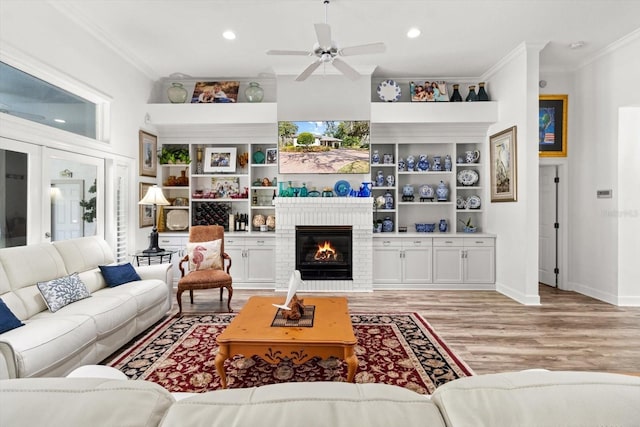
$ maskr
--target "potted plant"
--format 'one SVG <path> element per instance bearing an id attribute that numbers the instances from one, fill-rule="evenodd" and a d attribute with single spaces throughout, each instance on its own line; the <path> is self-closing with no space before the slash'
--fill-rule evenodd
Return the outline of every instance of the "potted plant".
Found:
<path id="1" fill-rule="evenodd" d="M 191 161 L 188 148 L 177 146 L 163 146 L 158 154 L 159 164 L 189 164 Z"/>
<path id="2" fill-rule="evenodd" d="M 466 222 L 461 219 L 459 219 L 459 222 L 463 224 L 463 231 L 466 233 L 473 233 L 476 231 L 477 227 L 475 227 L 472 223 L 471 217 L 469 217 Z"/>

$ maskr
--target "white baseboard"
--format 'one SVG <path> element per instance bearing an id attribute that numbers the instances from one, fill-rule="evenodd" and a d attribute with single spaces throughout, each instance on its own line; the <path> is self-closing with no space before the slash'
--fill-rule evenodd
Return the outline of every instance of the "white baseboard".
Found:
<path id="1" fill-rule="evenodd" d="M 497 282 L 496 285 L 496 290 L 501 293 L 510 298 L 522 304 L 527 305 L 540 305 L 540 298 L 538 294 L 532 295 L 526 295 L 519 291 L 505 285 Z"/>

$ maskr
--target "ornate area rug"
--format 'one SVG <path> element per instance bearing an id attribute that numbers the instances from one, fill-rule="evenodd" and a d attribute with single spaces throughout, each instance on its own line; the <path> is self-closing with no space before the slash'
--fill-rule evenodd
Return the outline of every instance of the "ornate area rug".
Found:
<path id="1" fill-rule="evenodd" d="M 425 319 L 416 313 L 379 314 L 363 313 L 352 313 L 351 319 L 358 342 L 356 350 L 359 363 L 354 382 L 361 383 L 379 382 L 401 386 L 422 394 L 430 394 L 440 385 L 457 378 L 472 375 L 470 368 L 450 350 Z M 164 321 L 107 364 L 124 372 L 130 379 L 143 379 L 158 383 L 172 392 L 202 392 L 221 388 L 219 378 L 215 370 L 214 361 L 217 350 L 216 338 L 236 314 L 216 314 L 175 316 Z M 225 362 L 229 388 L 242 388 L 282 382 L 305 381 L 346 381 L 347 369 L 346 363 L 337 359 L 321 360 L 317 358 L 300 365 L 286 361 L 276 365 L 271 365 L 256 357 L 248 358 L 236 356 Z"/>

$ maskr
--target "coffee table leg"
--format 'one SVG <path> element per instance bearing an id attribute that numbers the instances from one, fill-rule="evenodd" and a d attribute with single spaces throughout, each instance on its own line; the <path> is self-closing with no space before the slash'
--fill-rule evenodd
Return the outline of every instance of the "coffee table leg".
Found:
<path id="1" fill-rule="evenodd" d="M 220 378 L 222 390 L 227 388 L 227 382 L 226 373 L 224 367 L 224 361 L 229 357 L 228 352 L 228 345 L 220 345 L 219 349 L 214 361 L 215 366 L 218 374 Z"/>
<path id="2" fill-rule="evenodd" d="M 348 367 L 347 380 L 347 382 L 354 382 L 356 370 L 358 366 L 358 360 L 354 352 L 352 350 L 350 355 L 349 353 L 345 359 Z"/>

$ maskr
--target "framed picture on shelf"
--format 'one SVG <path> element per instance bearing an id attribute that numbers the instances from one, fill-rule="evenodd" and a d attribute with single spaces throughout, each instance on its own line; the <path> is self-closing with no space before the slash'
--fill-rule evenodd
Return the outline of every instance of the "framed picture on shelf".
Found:
<path id="1" fill-rule="evenodd" d="M 153 226 L 153 207 L 150 205 L 139 205 L 139 228 L 148 227 Z M 139 196 L 138 200 L 142 200 L 146 194 L 149 188 L 154 184 L 141 182 L 139 185 Z"/>
<path id="2" fill-rule="evenodd" d="M 209 147 L 205 149 L 204 164 L 204 172 L 211 173 L 232 173 L 236 172 L 236 163 L 237 149 L 234 147 Z"/>
<path id="3" fill-rule="evenodd" d="M 412 102 L 442 102 L 449 101 L 447 90 L 447 85 L 445 81 L 418 81 L 410 83 L 410 98 Z"/>
<path id="4" fill-rule="evenodd" d="M 157 177 L 157 136 L 141 130 L 139 132 L 139 172 L 141 176 Z"/>
<path id="5" fill-rule="evenodd" d="M 233 196 L 237 196 L 240 192 L 239 177 L 235 176 L 231 176 L 229 177 L 217 177 L 211 178 L 212 185 L 211 190 L 215 195 L 216 198 L 232 198 Z"/>
<path id="6" fill-rule="evenodd" d="M 238 81 L 215 81 L 211 82 L 197 82 L 195 85 L 191 103 L 233 103 L 237 102 L 239 83 Z"/>
<path id="7" fill-rule="evenodd" d="M 278 156 L 277 158 L 278 153 L 277 148 L 269 148 L 267 149 L 266 150 L 266 164 L 276 164 L 277 162 Z"/>
<path id="8" fill-rule="evenodd" d="M 491 202 L 511 202 L 517 200 L 517 148 L 516 144 L 517 134 L 517 128 L 514 126 L 490 136 L 490 153 L 491 175 Z"/>
<path id="9" fill-rule="evenodd" d="M 567 123 L 568 95 L 539 95 L 539 157 L 567 157 Z"/>

